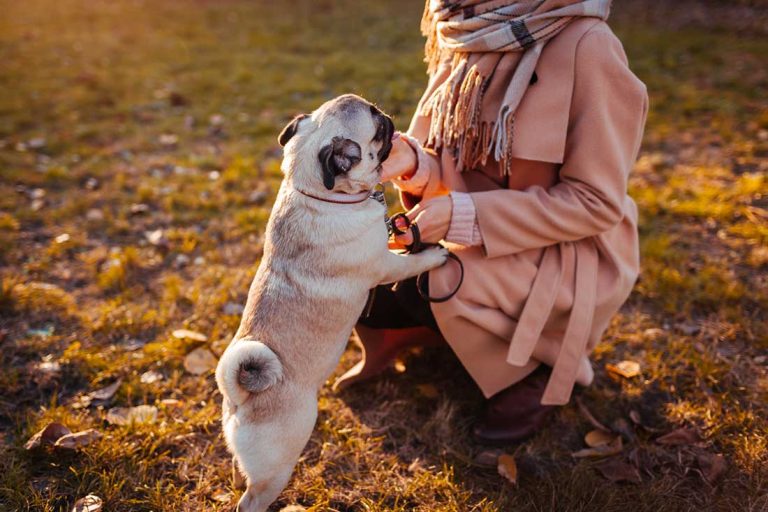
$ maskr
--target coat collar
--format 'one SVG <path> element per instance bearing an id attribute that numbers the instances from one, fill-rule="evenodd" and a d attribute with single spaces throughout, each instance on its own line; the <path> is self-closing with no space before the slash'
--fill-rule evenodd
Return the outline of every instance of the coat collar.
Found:
<path id="1" fill-rule="evenodd" d="M 511 148 L 511 154 L 513 158 L 562 164 L 564 160 L 567 134 L 569 126 L 575 76 L 576 51 L 580 40 L 591 28 L 603 21 L 592 18 L 583 18 L 573 22 L 545 46 L 535 71 L 538 80 L 529 86 L 522 101 L 515 114 L 514 139 Z"/>

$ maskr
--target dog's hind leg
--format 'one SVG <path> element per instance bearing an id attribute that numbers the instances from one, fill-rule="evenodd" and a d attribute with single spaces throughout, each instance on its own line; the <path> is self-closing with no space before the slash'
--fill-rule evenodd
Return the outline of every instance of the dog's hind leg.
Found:
<path id="1" fill-rule="evenodd" d="M 290 403 L 290 407 L 280 411 L 275 411 L 273 416 L 265 423 L 238 422 L 233 424 L 233 431 L 228 433 L 229 441 L 234 450 L 241 469 L 247 480 L 247 487 L 238 504 L 238 512 L 264 512 L 278 497 L 287 484 L 304 447 L 312 432 L 317 415 L 317 403 L 315 395 L 311 392 Z"/>

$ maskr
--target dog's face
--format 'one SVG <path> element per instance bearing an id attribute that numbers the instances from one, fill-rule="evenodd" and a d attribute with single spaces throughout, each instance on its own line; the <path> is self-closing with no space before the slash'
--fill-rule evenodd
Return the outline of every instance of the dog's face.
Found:
<path id="1" fill-rule="evenodd" d="M 355 193 L 371 189 L 380 181 L 381 165 L 389 155 L 394 127 L 392 120 L 375 106 L 359 96 L 347 94 L 328 101 L 310 115 L 299 115 L 285 127 L 278 139 L 285 152 L 283 172 L 297 184 L 309 190 L 325 190 L 348 193 Z"/>

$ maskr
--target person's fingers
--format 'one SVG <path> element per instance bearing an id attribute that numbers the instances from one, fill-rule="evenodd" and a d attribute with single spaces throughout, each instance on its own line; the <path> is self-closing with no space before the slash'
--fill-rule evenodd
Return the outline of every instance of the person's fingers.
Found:
<path id="1" fill-rule="evenodd" d="M 392 147 L 388 159 L 382 163 L 381 181 L 385 182 L 401 176 L 415 168 L 416 162 L 416 154 L 411 146 L 400 136 L 392 139 Z"/>
<path id="2" fill-rule="evenodd" d="M 427 208 L 421 211 L 411 223 L 419 225 L 421 240 L 424 243 L 437 243 L 443 238 L 440 230 L 440 226 L 435 217 L 435 210 Z"/>
<path id="3" fill-rule="evenodd" d="M 395 242 L 399 244 L 404 248 L 404 247 L 413 243 L 413 235 L 410 229 L 407 232 L 401 235 L 395 235 L 394 238 Z"/>
<path id="4" fill-rule="evenodd" d="M 405 214 L 413 223 L 420 213 L 424 211 L 425 207 L 424 202 L 418 203 Z"/>

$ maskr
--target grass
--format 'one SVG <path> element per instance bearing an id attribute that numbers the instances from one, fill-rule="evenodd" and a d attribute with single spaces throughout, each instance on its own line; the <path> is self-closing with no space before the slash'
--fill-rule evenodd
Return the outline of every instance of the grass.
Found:
<path id="1" fill-rule="evenodd" d="M 265 2 L 32 0 L 24 2 L 0 1 L 0 29 L 0 267 L 0 510 L 69 510 L 77 497 L 98 494 L 109 511 L 231 509 L 236 499 L 219 425 L 219 397 L 211 372 L 196 377 L 183 368 L 184 355 L 202 345 L 220 354 L 240 321 L 227 305 L 243 303 L 261 252 L 261 236 L 280 177 L 276 135 L 289 118 L 339 93 L 356 92 L 379 103 L 404 129 L 425 83 L 417 2 L 309 2 Z M 641 466 L 641 483 L 610 483 L 599 474 L 600 461 L 571 458 L 591 427 L 575 403 L 561 409 L 548 427 L 529 442 L 504 448 L 519 461 L 519 484 L 514 487 L 475 459 L 485 448 L 472 443 L 469 431 L 481 405 L 480 395 L 451 354 L 439 350 L 407 354 L 398 370 L 343 393 L 322 391 L 318 424 L 293 479 L 273 510 L 295 503 L 313 510 L 431 511 L 582 510 L 768 510 L 768 250 L 768 164 L 768 71 L 766 38 L 727 27 L 714 33 L 691 24 L 677 30 L 635 23 L 635 1 L 615 6 L 615 24 L 637 73 L 650 87 L 652 106 L 644 147 L 630 184 L 641 211 L 643 271 L 635 291 L 595 351 L 596 383 L 577 396 L 594 415 L 626 436 L 621 460 Z M 22 448 L 27 439 L 50 421 L 61 421 L 73 431 L 96 427 L 105 437 L 74 453 Z M 157 405 L 159 419 L 154 423 L 119 427 L 104 422 L 110 406 Z M 680 426 L 696 427 L 704 439 L 697 446 L 669 447 L 654 442 L 656 436 Z M 124 382 L 107 404 L 74 408 L 79 396 L 121 378 Z M 702 478 L 697 456 L 723 453 L 728 469 L 714 484 Z M 603 368 L 625 358 L 641 363 L 642 377 L 615 382 Z M 203 332 L 206 342 L 173 337 L 179 327 Z M 339 367 L 349 367 L 359 356 L 351 346 Z M 164 379 L 147 384 L 140 377 L 152 369 Z M 644 427 L 631 425 L 630 414 L 640 416 Z"/>

